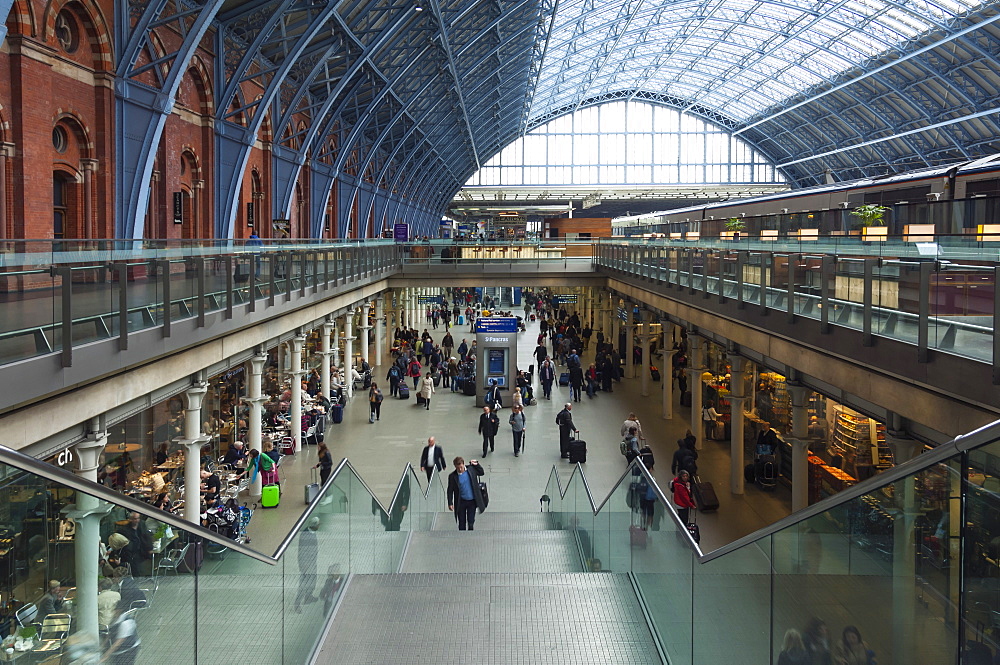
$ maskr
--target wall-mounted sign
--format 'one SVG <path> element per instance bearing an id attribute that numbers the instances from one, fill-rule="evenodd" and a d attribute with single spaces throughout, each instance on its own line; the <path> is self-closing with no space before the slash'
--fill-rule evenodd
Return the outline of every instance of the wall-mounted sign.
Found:
<path id="1" fill-rule="evenodd" d="M 517 321 L 515 317 L 481 317 L 476 320 L 476 333 L 517 333 Z"/>
<path id="2" fill-rule="evenodd" d="M 173 221 L 175 224 L 179 224 L 183 223 L 183 193 L 178 191 L 173 193 Z"/>
<path id="3" fill-rule="evenodd" d="M 418 304 L 441 304 L 443 301 L 443 297 L 439 295 L 437 296 L 432 296 L 422 295 L 417 297 Z"/>
<path id="4" fill-rule="evenodd" d="M 406 242 L 409 238 L 409 225 L 406 223 L 395 223 L 393 227 L 393 237 L 396 242 Z"/>
<path id="5" fill-rule="evenodd" d="M 578 294 L 563 294 L 553 296 L 553 301 L 556 303 L 578 303 Z"/>
<path id="6" fill-rule="evenodd" d="M 255 217 L 254 204 L 252 201 L 246 203 L 246 218 L 248 227 L 253 227 L 255 223 Z"/>

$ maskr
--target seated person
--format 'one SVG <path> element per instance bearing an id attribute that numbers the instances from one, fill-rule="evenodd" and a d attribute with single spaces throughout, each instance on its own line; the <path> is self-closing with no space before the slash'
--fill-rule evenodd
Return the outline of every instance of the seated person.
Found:
<path id="1" fill-rule="evenodd" d="M 221 479 L 215 473 L 208 471 L 201 471 L 202 484 L 201 485 L 201 492 L 205 495 L 205 499 L 213 498 L 217 498 L 221 492 Z"/>
<path id="2" fill-rule="evenodd" d="M 247 454 L 243 442 L 239 441 L 235 441 L 230 446 L 222 462 L 230 467 L 235 467 L 237 463 L 245 459 Z"/>
<path id="3" fill-rule="evenodd" d="M 109 625 L 115 620 L 116 610 L 121 600 L 121 594 L 115 590 L 113 580 L 107 577 L 103 577 L 99 582 L 99 591 L 97 599 L 98 617 L 98 621 L 100 625 Z"/>
<path id="4" fill-rule="evenodd" d="M 57 580 L 51 580 L 48 584 L 48 591 L 42 598 L 38 604 L 38 613 L 36 619 L 42 622 L 48 615 L 62 612 L 63 602 L 65 592 L 61 587 L 61 583 Z"/>

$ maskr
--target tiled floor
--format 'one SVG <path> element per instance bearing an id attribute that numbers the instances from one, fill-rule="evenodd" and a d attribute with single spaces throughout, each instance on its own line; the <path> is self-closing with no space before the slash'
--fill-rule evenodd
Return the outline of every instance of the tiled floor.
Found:
<path id="1" fill-rule="evenodd" d="M 482 457 L 481 437 L 477 433 L 479 413 L 473 398 L 439 387 L 429 410 L 416 407 L 414 398 L 405 401 L 389 398 L 383 403 L 381 421 L 368 423 L 368 404 L 363 395 L 357 396 L 346 406 L 343 423 L 329 426 L 326 439 L 336 461 L 346 456 L 385 506 L 389 504 L 406 462 L 418 466 L 421 449 L 432 434 L 444 449 L 450 473 L 452 458 L 459 454 L 468 459 Z M 669 465 L 678 440 L 688 427 L 689 410 L 675 404 L 673 421 L 661 419 L 660 383 L 649 381 L 650 395 L 642 398 L 639 379 L 624 379 L 610 392 L 574 404 L 573 418 L 588 446 L 587 478 L 595 503 L 599 504 L 621 477 L 626 465 L 619 452 L 620 424 L 631 410 L 637 413 L 658 462 L 653 474 L 664 486 L 670 479 Z M 570 465 L 559 457 L 555 416 L 569 397 L 568 388 L 553 389 L 553 399 L 524 409 L 528 420 L 525 451 L 517 458 L 513 457 L 512 439 L 507 421 L 510 409 L 501 410 L 501 429 L 496 440 L 496 451 L 482 459 L 491 496 L 490 512 L 537 512 L 553 464 L 568 476 Z M 729 443 L 705 441 L 700 452 L 699 467 L 702 479 L 713 482 L 722 504 L 719 512 L 701 515 L 702 547 L 707 552 L 779 519 L 790 511 L 790 492 L 782 486 L 775 493 L 765 493 L 750 485 L 742 497 L 728 493 L 729 465 Z M 301 453 L 284 459 L 281 468 L 283 498 L 278 509 L 257 510 L 250 527 L 253 547 L 271 554 L 304 509 L 303 486 L 310 481 L 310 468 L 317 463 L 315 448 L 307 446 Z M 522 367 L 532 364 L 538 323 L 532 323 L 520 337 L 517 356 Z M 383 385 L 388 364 L 375 368 L 375 379 Z M 464 327 L 452 329 L 457 343 L 465 336 L 471 340 Z M 594 355 L 592 350 L 582 354 L 585 362 Z M 444 328 L 438 328 L 437 337 L 444 337 Z"/>

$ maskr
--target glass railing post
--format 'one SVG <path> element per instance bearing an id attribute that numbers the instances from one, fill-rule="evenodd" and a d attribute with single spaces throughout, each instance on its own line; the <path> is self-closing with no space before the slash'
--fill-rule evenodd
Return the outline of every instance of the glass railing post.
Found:
<path id="1" fill-rule="evenodd" d="M 865 346 L 872 346 L 874 342 L 872 332 L 873 302 L 873 277 L 874 269 L 878 260 L 874 258 L 865 258 L 863 261 L 863 303 L 862 344 Z"/>
<path id="2" fill-rule="evenodd" d="M 745 306 L 745 296 L 744 283 L 745 267 L 748 261 L 748 252 L 745 250 L 738 250 L 737 255 L 735 271 L 736 271 L 735 277 L 736 285 L 737 307 L 742 310 Z"/>
<path id="3" fill-rule="evenodd" d="M 820 298 L 821 302 L 820 323 L 820 333 L 827 334 L 831 332 L 830 317 L 832 306 L 830 302 L 830 293 L 831 283 L 835 278 L 835 257 L 828 255 L 824 255 L 821 260 L 821 271 Z"/>
<path id="4" fill-rule="evenodd" d="M 797 281 L 798 277 L 798 264 L 801 259 L 801 255 L 792 253 L 787 255 L 787 274 L 788 272 L 786 291 L 786 305 L 787 321 L 794 324 L 796 316 L 795 306 Z"/>
<path id="5" fill-rule="evenodd" d="M 926 363 L 929 359 L 928 347 L 929 343 L 930 287 L 930 277 L 935 268 L 935 264 L 930 262 L 922 262 L 919 267 L 918 318 L 917 343 L 917 358 L 919 363 Z"/>

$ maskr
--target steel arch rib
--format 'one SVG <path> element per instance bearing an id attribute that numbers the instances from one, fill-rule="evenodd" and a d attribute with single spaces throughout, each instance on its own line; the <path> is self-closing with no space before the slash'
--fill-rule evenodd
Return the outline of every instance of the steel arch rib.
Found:
<path id="1" fill-rule="evenodd" d="M 207 0 L 190 25 L 181 30 L 182 40 L 174 54 L 167 74 L 160 89 L 155 90 L 128 78 L 131 69 L 145 45 L 152 25 L 168 3 L 163 0 L 148 5 L 128 41 L 128 47 L 121 52 L 115 84 L 115 139 L 116 237 L 138 239 L 144 236 L 144 221 L 149 198 L 149 183 L 166 120 L 172 109 L 181 81 L 189 63 L 224 0 Z M 125 35 L 128 31 L 128 15 L 115 12 L 116 34 Z"/>

